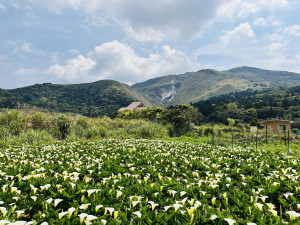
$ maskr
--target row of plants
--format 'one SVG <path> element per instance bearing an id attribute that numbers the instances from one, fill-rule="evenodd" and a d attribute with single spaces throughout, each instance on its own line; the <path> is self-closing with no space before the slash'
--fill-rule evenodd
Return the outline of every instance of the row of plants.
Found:
<path id="1" fill-rule="evenodd" d="M 247 148 L 235 148 L 217 147 L 205 144 L 197 145 L 186 143 L 143 140 L 107 140 L 97 142 L 89 142 L 59 143 L 37 147 L 29 146 L 17 147 L 9 147 L 0 151 L 0 224 L 7 224 L 169 224 L 227 224 L 231 225 L 242 224 L 252 225 L 259 224 L 300 224 L 300 166 L 299 159 L 294 157 L 259 149 Z"/>

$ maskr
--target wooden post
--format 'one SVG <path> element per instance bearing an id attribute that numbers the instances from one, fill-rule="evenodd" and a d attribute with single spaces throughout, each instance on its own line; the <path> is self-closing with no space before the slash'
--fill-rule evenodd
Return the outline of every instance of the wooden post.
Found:
<path id="1" fill-rule="evenodd" d="M 234 137 L 233 130 L 232 133 L 232 148 L 233 150 L 234 140 L 233 142 Z"/>
<path id="2" fill-rule="evenodd" d="M 284 135 L 285 147 L 287 145 L 286 134 L 286 130 L 284 128 Z"/>
<path id="3" fill-rule="evenodd" d="M 266 124 L 266 144 L 268 144 L 268 129 Z"/>
<path id="4" fill-rule="evenodd" d="M 215 146 L 215 140 L 214 127 L 214 122 L 212 125 L 212 145 Z"/>
<path id="5" fill-rule="evenodd" d="M 257 151 L 258 139 L 258 131 L 257 129 L 256 136 L 256 149 Z"/>
<path id="6" fill-rule="evenodd" d="M 289 129 L 288 131 L 288 142 L 287 151 L 287 155 L 291 154 L 290 153 L 289 140 Z"/>

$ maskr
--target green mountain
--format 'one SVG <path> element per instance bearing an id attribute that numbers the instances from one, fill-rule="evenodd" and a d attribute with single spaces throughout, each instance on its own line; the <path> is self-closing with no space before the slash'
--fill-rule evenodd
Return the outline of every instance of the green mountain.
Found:
<path id="1" fill-rule="evenodd" d="M 65 112 L 71 112 L 89 116 L 108 115 L 116 111 L 120 108 L 128 105 L 133 101 L 143 101 L 146 105 L 151 106 L 151 104 L 142 95 L 138 93 L 129 86 L 112 80 L 102 80 L 97 82 L 81 84 L 63 85 L 47 83 L 9 90 L 0 89 L 0 108 L 15 108 L 19 107 L 26 108 L 34 108 L 34 107 L 46 109 L 50 111 Z"/>
<path id="2" fill-rule="evenodd" d="M 244 66 L 245 67 L 239 67 L 229 70 L 228 71 L 228 72 L 233 73 L 239 75 L 243 78 L 257 82 L 269 82 L 275 84 L 276 86 L 289 87 L 294 86 L 300 84 L 300 74 L 291 72 L 282 71 L 278 71 L 266 70 L 252 67 L 248 67 Z"/>
<path id="3" fill-rule="evenodd" d="M 26 87 L 9 90 L 0 89 L 0 108 L 42 108 L 50 111 L 67 112 L 71 112 L 89 116 L 109 115 L 116 111 L 121 107 L 127 106 L 133 101 L 142 101 L 148 106 L 156 105 L 166 107 L 182 103 L 194 103 L 214 97 L 237 92 L 258 92 L 275 89 L 281 87 L 288 87 L 300 85 L 300 74 L 288 72 L 265 70 L 249 67 L 240 67 L 225 71 L 218 71 L 209 69 L 177 75 L 171 75 L 159 77 L 129 86 L 112 80 L 104 80 L 91 83 L 66 85 L 52 84 L 50 83 L 38 84 Z"/>
<path id="4" fill-rule="evenodd" d="M 265 70 L 249 67 L 241 67 L 225 71 L 218 71 L 210 69 L 202 70 L 195 72 L 187 73 L 179 75 L 170 75 L 153 79 L 140 83 L 134 84 L 132 87 L 143 95 L 151 102 L 156 105 L 166 106 L 175 105 L 181 103 L 192 103 L 211 98 L 211 97 L 218 96 L 234 92 L 239 92 L 248 90 L 255 91 L 260 91 L 272 89 L 279 87 L 287 87 L 300 84 L 300 74 L 286 72 Z"/>

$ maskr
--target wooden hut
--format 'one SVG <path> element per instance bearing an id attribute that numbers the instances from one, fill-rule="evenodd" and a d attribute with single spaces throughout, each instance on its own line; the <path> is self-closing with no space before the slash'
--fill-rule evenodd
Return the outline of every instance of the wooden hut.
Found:
<path id="1" fill-rule="evenodd" d="M 291 129 L 291 124 L 295 121 L 285 120 L 273 119 L 275 120 L 268 120 L 260 122 L 264 125 L 264 127 L 268 129 L 268 130 L 272 130 L 273 132 L 278 134 Z"/>
<path id="2" fill-rule="evenodd" d="M 141 102 L 132 102 L 129 106 L 120 108 L 118 111 L 131 110 L 135 111 L 139 111 L 146 108 L 144 104 Z"/>

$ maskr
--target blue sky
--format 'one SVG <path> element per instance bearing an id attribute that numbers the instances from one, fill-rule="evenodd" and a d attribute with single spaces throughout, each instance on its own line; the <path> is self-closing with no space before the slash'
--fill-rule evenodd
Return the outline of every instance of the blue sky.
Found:
<path id="1" fill-rule="evenodd" d="M 171 74 L 177 74 L 209 68 L 220 70 L 225 70 L 240 66 L 251 66 L 267 69 L 300 72 L 300 1 L 296 0 L 166 0 L 47 0 L 0 0 L 0 88 L 8 89 L 46 82 L 57 83 L 75 83 L 90 82 L 103 79 L 111 79 L 130 84 L 156 77 Z"/>

